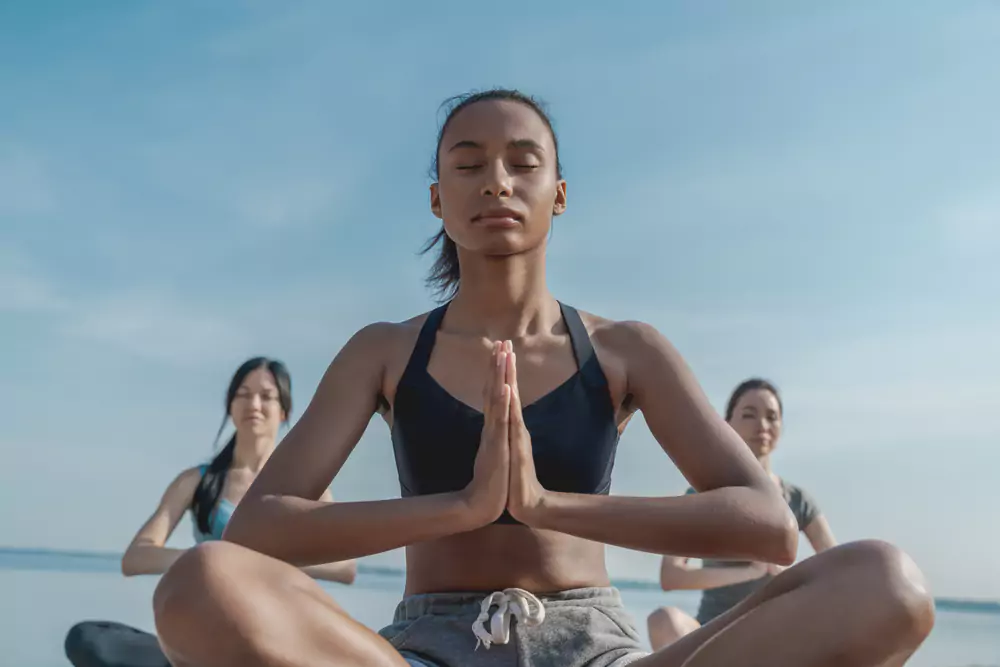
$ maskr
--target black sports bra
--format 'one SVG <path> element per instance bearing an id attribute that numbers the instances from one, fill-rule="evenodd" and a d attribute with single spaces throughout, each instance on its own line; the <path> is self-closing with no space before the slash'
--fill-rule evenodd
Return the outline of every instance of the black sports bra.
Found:
<path id="1" fill-rule="evenodd" d="M 570 336 L 578 370 L 558 387 L 522 409 L 525 424 L 531 436 L 534 462 L 539 481 L 544 488 L 552 491 L 591 494 L 606 494 L 610 492 L 611 476 L 619 435 L 607 382 L 581 318 L 575 308 L 559 303 Z M 430 311 L 423 325 L 407 365 L 397 387 L 393 409 L 392 439 L 402 497 L 460 491 L 471 481 L 484 421 L 482 413 L 452 396 L 426 371 L 438 331 L 449 303 Z M 519 524 L 506 510 L 496 523 Z"/>

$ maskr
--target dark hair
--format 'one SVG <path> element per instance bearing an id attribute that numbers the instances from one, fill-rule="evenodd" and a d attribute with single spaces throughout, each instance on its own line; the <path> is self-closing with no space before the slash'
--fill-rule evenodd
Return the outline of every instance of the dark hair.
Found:
<path id="1" fill-rule="evenodd" d="M 439 131 L 431 171 L 434 178 L 439 179 L 439 163 L 438 158 L 444 134 L 449 124 L 459 112 L 475 103 L 485 101 L 513 101 L 529 107 L 541 118 L 551 133 L 556 152 L 556 163 L 557 177 L 562 178 L 562 168 L 559 158 L 558 140 L 551 118 L 545 109 L 545 104 L 540 100 L 515 89 L 495 88 L 487 90 L 463 94 L 447 99 L 439 108 L 448 110 Z M 432 266 L 426 283 L 435 289 L 440 301 L 446 301 L 454 296 L 459 286 L 460 276 L 457 247 L 442 225 L 441 229 L 433 236 L 421 250 L 421 254 L 425 254 L 440 243 L 441 247 L 439 255 Z"/>
<path id="2" fill-rule="evenodd" d="M 236 443 L 236 433 L 210 462 L 194 493 L 191 505 L 191 510 L 195 517 L 198 529 L 203 533 L 210 533 L 210 518 L 223 488 L 226 476 L 233 461 Z M 244 362 L 235 372 L 230 382 L 226 396 L 226 412 L 215 440 L 216 445 L 230 415 L 230 408 L 237 392 L 248 375 L 258 369 L 265 368 L 272 374 L 279 393 L 279 400 L 287 421 L 292 409 L 290 376 L 286 368 L 281 362 L 264 357 L 255 357 Z"/>
<path id="3" fill-rule="evenodd" d="M 775 397 L 779 406 L 779 412 L 783 414 L 783 408 L 780 393 L 774 384 L 764 379 L 758 378 L 753 378 L 746 380 L 736 387 L 729 399 L 726 409 L 725 416 L 725 420 L 728 421 L 732 418 L 736 405 L 742 395 L 749 391 L 760 389 L 770 391 Z"/>

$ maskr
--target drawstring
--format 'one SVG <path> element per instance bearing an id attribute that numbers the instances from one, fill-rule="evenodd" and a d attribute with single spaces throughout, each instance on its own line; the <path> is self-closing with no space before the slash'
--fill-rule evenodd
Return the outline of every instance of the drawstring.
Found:
<path id="1" fill-rule="evenodd" d="M 545 609 L 541 601 L 530 592 L 517 588 L 510 588 L 500 592 L 494 592 L 482 601 L 480 613 L 473 625 L 473 631 L 477 638 L 476 650 L 482 643 L 488 650 L 492 643 L 505 644 L 509 641 L 510 618 L 512 614 L 520 623 L 530 627 L 541 625 L 545 616 Z M 490 610 L 493 605 L 499 607 L 490 618 Z M 489 619 L 489 631 L 484 625 Z"/>

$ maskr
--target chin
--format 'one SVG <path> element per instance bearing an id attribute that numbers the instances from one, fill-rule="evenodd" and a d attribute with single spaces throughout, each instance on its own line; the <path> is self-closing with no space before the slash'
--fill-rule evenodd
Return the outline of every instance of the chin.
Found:
<path id="1" fill-rule="evenodd" d="M 249 433 L 255 436 L 263 436 L 271 434 L 274 430 L 269 424 L 262 422 L 250 422 L 245 425 L 245 430 Z"/>

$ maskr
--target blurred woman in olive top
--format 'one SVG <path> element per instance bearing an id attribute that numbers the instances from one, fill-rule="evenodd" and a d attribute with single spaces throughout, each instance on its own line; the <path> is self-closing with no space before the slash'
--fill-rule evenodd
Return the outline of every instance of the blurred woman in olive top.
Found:
<path id="1" fill-rule="evenodd" d="M 654 650 L 673 642 L 728 610 L 773 578 L 783 567 L 777 565 L 751 562 L 704 560 L 701 568 L 690 565 L 690 559 L 665 556 L 661 562 L 660 581 L 663 590 L 704 590 L 697 617 L 693 618 L 675 607 L 660 607 L 648 617 L 648 629 L 651 643 Z M 781 478 L 771 470 L 771 456 L 781 435 L 783 418 L 782 402 L 777 388 L 768 381 L 755 378 L 741 383 L 732 393 L 726 408 L 725 419 L 742 438 L 781 491 L 803 533 L 817 553 L 836 545 L 830 526 L 813 498 L 803 489 Z M 695 493 L 690 487 L 686 493 Z"/>

